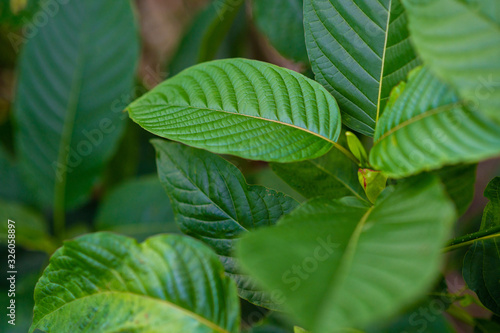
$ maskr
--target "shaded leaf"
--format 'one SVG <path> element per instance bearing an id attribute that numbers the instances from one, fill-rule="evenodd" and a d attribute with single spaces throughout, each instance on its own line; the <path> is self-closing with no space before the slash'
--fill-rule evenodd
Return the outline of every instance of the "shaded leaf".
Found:
<path id="1" fill-rule="evenodd" d="M 39 27 L 35 36 L 26 43 L 20 59 L 19 83 L 17 88 L 14 114 L 17 125 L 16 140 L 17 151 L 27 183 L 36 196 L 39 205 L 44 207 L 56 205 L 58 210 L 74 207 L 86 201 L 92 188 L 117 145 L 124 126 L 122 109 L 132 89 L 135 66 L 138 56 L 138 40 L 130 1 L 90 0 L 84 2 L 72 1 L 58 7 L 59 11 L 44 25 Z"/>
<path id="2" fill-rule="evenodd" d="M 466 254 L 464 258 L 464 262 L 462 274 L 469 288 L 475 292 L 483 305 L 495 313 L 500 315 L 500 252 L 499 254 L 500 240 L 498 236 L 495 238 L 484 239 L 475 241 Z M 485 231 L 491 228 L 500 226 L 500 177 L 495 177 L 488 185 L 484 194 L 490 201 L 486 206 L 484 210 L 480 231 Z"/>
<path id="3" fill-rule="evenodd" d="M 34 320 L 30 332 L 38 328 L 47 332 L 130 332 L 134 331 L 149 332 L 191 332 L 196 333 L 239 332 L 239 305 L 233 282 L 223 276 L 223 269 L 217 257 L 204 245 L 190 238 L 174 235 L 155 236 L 140 244 L 130 238 L 109 233 L 95 233 L 68 242 L 52 256 L 48 267 L 36 285 L 35 294 Z"/>
<path id="4" fill-rule="evenodd" d="M 257 305 L 273 308 L 272 300 L 252 283 L 247 275 L 241 274 L 233 252 L 234 245 L 242 233 L 274 224 L 283 215 L 288 213 L 298 205 L 293 198 L 266 188 L 262 186 L 248 185 L 241 173 L 236 167 L 220 157 L 203 150 L 199 150 L 175 143 L 155 139 L 153 143 L 157 151 L 157 161 L 159 177 L 171 200 L 178 225 L 183 232 L 201 240 L 213 248 L 220 257 L 228 275 L 235 279 L 238 286 L 240 296 Z"/>
<path id="5" fill-rule="evenodd" d="M 258 61 L 242 59 L 227 59 L 209 62 L 194 66 L 167 80 L 131 104 L 128 109 L 131 118 L 148 131 L 163 137 L 217 153 L 230 154 L 249 159 L 286 162 L 302 160 L 318 157 L 330 150 L 339 136 L 341 128 L 339 111 L 334 98 L 317 83 L 296 72 Z"/>
<path id="6" fill-rule="evenodd" d="M 304 21 L 306 37 L 306 45 L 316 78 L 338 100 L 342 113 L 342 121 L 349 127 L 366 135 L 373 136 L 376 122 L 383 110 L 392 88 L 407 76 L 408 71 L 418 65 L 419 61 L 410 42 L 405 11 L 399 0 L 384 0 L 380 1 L 362 0 L 358 1 L 348 0 L 305 0 L 304 13 Z"/>
<path id="7" fill-rule="evenodd" d="M 453 90 L 434 76 L 426 67 L 412 72 L 407 83 L 402 83 L 395 92 L 397 98 L 389 104 L 379 121 L 374 139 L 374 145 L 370 153 L 370 162 L 372 166 L 395 178 L 405 177 L 423 171 L 441 168 L 445 165 L 464 163 L 474 163 L 492 157 L 500 155 L 500 125 L 495 124 L 480 113 L 469 108 L 458 98 Z"/>
<path id="8" fill-rule="evenodd" d="M 409 27 L 412 33 L 412 38 L 419 53 L 434 73 L 457 89 L 461 96 L 472 103 L 477 109 L 495 118 L 500 122 L 500 50 L 500 3 L 496 0 L 439 0 L 433 1 L 403 0 L 409 15 Z"/>
<path id="9" fill-rule="evenodd" d="M 178 232 L 174 219 L 173 211 L 168 198 L 156 175 L 133 180 L 123 183 L 111 191 L 102 202 L 96 218 L 96 229 L 102 231 L 111 231 L 136 238 L 141 241 L 153 234 Z"/>
<path id="10" fill-rule="evenodd" d="M 439 176 L 445 187 L 446 191 L 455 204 L 459 216 L 463 215 L 467 210 L 472 202 L 474 196 L 476 176 L 477 164 L 470 165 L 458 165 L 445 167 L 433 173 Z"/>
<path id="11" fill-rule="evenodd" d="M 238 255 L 244 268 L 270 291 L 281 294 L 284 308 L 291 311 L 302 326 L 315 332 L 331 332 L 347 328 L 359 328 L 395 314 L 404 306 L 416 300 L 435 280 L 441 260 L 442 247 L 448 238 L 455 216 L 454 208 L 436 177 L 423 176 L 386 189 L 372 207 L 358 199 L 348 198 L 333 201 L 320 199 L 310 201 L 283 218 L 277 226 L 256 231 L 246 236 L 239 242 Z"/>
<path id="12" fill-rule="evenodd" d="M 309 60 L 305 44 L 303 18 L 303 0 L 275 0 L 271 1 L 261 0 L 252 0 L 253 18 L 258 29 L 268 38 L 270 42 L 279 53 L 285 57 L 309 65 Z"/>

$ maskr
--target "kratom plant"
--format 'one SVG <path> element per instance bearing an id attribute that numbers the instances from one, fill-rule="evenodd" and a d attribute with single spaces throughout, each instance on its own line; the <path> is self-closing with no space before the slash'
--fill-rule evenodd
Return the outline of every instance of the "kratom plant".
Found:
<path id="1" fill-rule="evenodd" d="M 16 161 L 12 161 L 1 151 L 2 185 L 24 181 L 28 189 L 13 193 L 14 184 L 2 188 L 0 205 L 2 221 L 17 220 L 17 243 L 27 249 L 44 251 L 52 255 L 34 290 L 34 314 L 30 332 L 256 332 L 456 332 L 451 322 L 463 322 L 479 332 L 500 332 L 500 177 L 492 178 L 483 194 L 488 200 L 479 230 L 457 226 L 473 200 L 477 163 L 500 156 L 500 4 L 495 0 L 251 0 L 247 6 L 239 0 L 216 0 L 196 17 L 169 66 L 170 76 L 150 91 L 131 94 L 139 47 L 132 8 L 127 0 L 55 1 L 59 12 L 27 39 L 20 58 L 14 113 Z M 156 137 L 150 141 L 156 152 L 157 177 L 113 183 L 134 159 L 153 159 L 118 149 L 127 116 L 145 130 Z M 80 231 L 66 227 L 73 211 L 88 202 L 96 183 L 114 187 L 100 204 L 90 233 L 74 238 Z M 296 71 L 249 57 L 241 39 L 249 34 L 246 24 L 254 24 L 251 30 L 295 66 Z M 250 160 L 271 170 L 289 185 L 259 182 L 241 166 Z M 30 203 L 55 220 L 50 233 L 41 215 L 21 202 Z M 459 265 L 466 285 L 443 277 Z M 465 308 L 472 302 L 486 314 L 477 319 Z M 172 219 L 184 235 L 174 234 Z M 119 147 L 131 145 L 125 138 Z"/>

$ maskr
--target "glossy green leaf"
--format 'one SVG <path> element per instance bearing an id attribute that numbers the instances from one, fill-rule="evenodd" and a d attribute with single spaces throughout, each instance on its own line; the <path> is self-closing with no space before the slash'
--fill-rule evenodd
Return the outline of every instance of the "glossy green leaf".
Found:
<path id="1" fill-rule="evenodd" d="M 359 169 L 358 174 L 358 178 L 359 182 L 363 188 L 370 202 L 374 202 L 380 194 L 386 187 L 387 179 L 389 177 L 382 172 L 369 169 Z"/>
<path id="2" fill-rule="evenodd" d="M 239 243 L 238 254 L 244 268 L 270 291 L 282 295 L 283 307 L 291 312 L 303 327 L 314 332 L 333 332 L 348 328 L 361 328 L 375 321 L 383 320 L 397 313 L 402 307 L 415 301 L 436 280 L 442 257 L 441 251 L 450 233 L 455 217 L 454 205 L 447 197 L 437 177 L 425 175 L 384 190 L 372 207 L 356 198 L 347 198 L 333 201 L 321 199 L 310 201 L 283 218 L 277 226 L 256 231 L 243 238 Z"/>
<path id="3" fill-rule="evenodd" d="M 59 11 L 42 26 L 38 27 L 37 32 L 26 44 L 21 55 L 19 81 L 17 89 L 14 114 L 17 125 L 16 139 L 17 151 L 25 177 L 39 204 L 44 207 L 56 205 L 58 210 L 75 207 L 85 201 L 118 143 L 124 124 L 123 107 L 132 89 L 136 61 L 138 57 L 138 40 L 130 1 L 98 0 L 72 1 L 58 7 Z"/>
<path id="4" fill-rule="evenodd" d="M 475 291 L 483 305 L 495 313 L 500 315 L 500 255 L 499 251 L 500 243 L 500 237 L 479 240 L 474 243 L 465 255 L 462 274 L 468 286 L 471 290 Z M 484 194 L 490 201 L 485 208 L 481 225 L 480 230 L 485 231 L 491 228 L 500 226 L 500 177 L 495 177 L 488 185 Z"/>
<path id="5" fill-rule="evenodd" d="M 30 208 L 21 204 L 14 202 L 0 200 L 0 244 L 5 245 L 12 243 L 11 239 L 14 239 L 16 245 L 28 250 L 43 251 L 50 253 L 56 249 L 55 242 L 49 234 L 46 222 L 41 215 L 34 211 Z M 14 221 L 13 223 L 8 223 L 8 219 Z M 9 236 L 10 234 L 15 235 L 15 238 Z"/>
<path id="6" fill-rule="evenodd" d="M 248 185 L 241 173 L 236 167 L 220 157 L 203 150 L 199 150 L 176 143 L 154 139 L 153 143 L 157 151 L 157 161 L 159 177 L 171 200 L 178 225 L 183 232 L 201 240 L 213 248 L 220 257 L 228 275 L 235 279 L 238 286 L 240 296 L 255 304 L 267 307 L 274 307 L 268 296 L 255 286 L 248 276 L 240 273 L 233 251 L 234 245 L 242 233 L 266 226 L 272 225 L 283 215 L 288 213 L 298 205 L 293 198 L 266 188 L 262 186 Z"/>
<path id="7" fill-rule="evenodd" d="M 174 233 L 178 231 L 177 227 L 174 222 L 174 214 L 169 199 L 159 181 L 157 176 L 153 175 L 130 181 L 123 183 L 111 191 L 102 202 L 96 218 L 96 229 L 102 231 L 112 231 L 121 234 L 133 237 L 141 241 L 150 236 L 161 233 Z"/>
<path id="8" fill-rule="evenodd" d="M 449 196 L 455 204 L 459 216 L 463 215 L 469 207 L 474 197 L 477 166 L 477 165 L 475 164 L 470 165 L 458 165 L 445 167 L 433 173 L 439 176 Z"/>
<path id="9" fill-rule="evenodd" d="M 349 127 L 365 135 L 373 136 L 376 122 L 383 110 L 392 88 L 407 76 L 408 71 L 418 65 L 419 61 L 410 42 L 405 11 L 399 0 L 383 0 L 379 1 L 365 0 L 305 0 L 304 13 L 304 20 L 307 48 L 317 80 L 331 92 L 338 101 L 342 112 L 342 121 Z"/>
<path id="10" fill-rule="evenodd" d="M 480 113 L 468 108 L 456 95 L 450 87 L 439 80 L 426 68 L 414 71 L 410 76 L 407 84 L 402 83 L 396 91 L 397 98 L 391 101 L 379 121 L 374 139 L 374 145 L 370 153 L 370 162 L 372 166 L 395 178 L 405 177 L 426 170 L 437 169 L 445 165 L 464 163 L 474 163 L 492 157 L 500 155 L 500 127 Z"/>
<path id="11" fill-rule="evenodd" d="M 500 122 L 500 57 L 500 3 L 496 0 L 437 0 L 433 1 L 411 0 L 403 0 L 408 12 L 409 22 L 412 38 L 419 53 L 431 69 L 441 78 L 456 88 L 461 96 L 477 108 Z"/>
<path id="12" fill-rule="evenodd" d="M 189 67 L 198 63 L 213 60 L 216 56 L 219 49 L 225 38 L 228 34 L 235 20 L 239 13 L 244 1 L 226 0 L 216 0 L 211 3 L 195 17 L 191 26 L 184 36 L 174 57 L 169 65 L 169 75 L 172 76 Z"/>
<path id="13" fill-rule="evenodd" d="M 330 150 L 339 136 L 341 128 L 339 111 L 335 99 L 317 83 L 296 72 L 258 61 L 241 59 L 226 59 L 196 65 L 167 80 L 131 104 L 128 109 L 131 118 L 145 129 L 157 135 L 189 145 L 218 153 L 231 154 L 249 159 L 284 162 L 298 161 L 318 157 Z"/>
<path id="14" fill-rule="evenodd" d="M 281 178 L 306 198 L 325 197 L 332 199 L 338 199 L 347 196 L 353 196 L 368 201 L 364 191 L 359 183 L 357 174 L 358 170 L 358 166 L 344 154 L 336 149 L 332 149 L 328 154 L 315 159 L 292 163 L 270 163 L 272 170 Z M 339 144 L 345 145 L 345 138 L 340 138 Z"/>
<path id="15" fill-rule="evenodd" d="M 309 65 L 309 60 L 305 44 L 303 18 L 303 0 L 275 0 L 271 1 L 263 0 L 252 0 L 253 18 L 255 23 L 259 31 L 263 33 L 278 52 L 285 57 Z"/>
<path id="16" fill-rule="evenodd" d="M 109 233 L 88 234 L 68 242 L 53 255 L 48 266 L 35 289 L 34 319 L 30 332 L 38 328 L 47 332 L 93 332 L 97 333 L 126 332 L 172 332 L 217 333 L 239 332 L 239 305 L 234 283 L 223 274 L 223 269 L 217 257 L 209 248 L 195 240 L 177 235 L 162 235 L 151 238 L 141 244 L 130 238 Z"/>

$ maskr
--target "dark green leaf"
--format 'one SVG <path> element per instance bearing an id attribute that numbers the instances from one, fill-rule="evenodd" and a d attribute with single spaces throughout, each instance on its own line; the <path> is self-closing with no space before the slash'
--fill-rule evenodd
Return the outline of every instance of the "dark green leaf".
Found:
<path id="1" fill-rule="evenodd" d="M 169 75 L 172 76 L 195 64 L 215 59 L 217 53 L 237 17 L 244 2 L 243 0 L 215 0 L 210 3 L 194 20 L 190 28 L 184 36 L 174 57 L 169 66 Z"/>
<path id="2" fill-rule="evenodd" d="M 102 230 L 111 231 L 133 237 L 141 241 L 148 237 L 155 234 L 177 232 L 178 230 L 174 222 L 174 215 L 168 198 L 156 175 L 154 175 L 126 182 L 117 187 L 105 198 L 100 207 L 96 219 L 96 226 L 97 230 Z"/>
<path id="3" fill-rule="evenodd" d="M 477 164 L 470 165 L 460 165 L 445 167 L 433 173 L 439 176 L 445 187 L 446 191 L 455 204 L 459 216 L 463 215 L 467 210 L 472 202 L 474 196 Z"/>
<path id="4" fill-rule="evenodd" d="M 167 80 L 131 104 L 128 109 L 131 118 L 148 131 L 163 137 L 217 153 L 230 154 L 249 159 L 284 162 L 297 161 L 319 157 L 330 150 L 339 136 L 341 128 L 339 111 L 335 99 L 319 84 L 298 73 L 266 63 L 253 60 L 239 59 L 226 59 L 196 65 Z"/>
<path id="5" fill-rule="evenodd" d="M 427 170 L 438 169 L 445 165 L 464 163 L 474 163 L 492 157 L 500 155 L 500 127 L 480 113 L 469 108 L 458 98 L 453 90 L 434 76 L 427 68 L 422 68 L 411 73 L 407 84 L 403 83 L 395 90 L 385 111 L 378 123 L 374 139 L 374 146 L 370 153 L 370 162 L 372 166 L 395 178 L 401 178 Z"/>
<path id="6" fill-rule="evenodd" d="M 333 332 L 341 329 L 364 326 L 395 314 L 404 306 L 416 300 L 435 281 L 442 258 L 441 251 L 450 233 L 455 216 L 455 210 L 437 178 L 426 175 L 385 190 L 372 207 L 358 199 L 348 198 L 333 201 L 318 199 L 308 202 L 285 217 L 277 226 L 256 231 L 246 236 L 239 242 L 238 255 L 244 268 L 270 291 L 282 295 L 283 307 L 291 312 L 302 326 L 315 332 Z"/>
<path id="7" fill-rule="evenodd" d="M 135 332 L 235 333 L 239 331 L 239 304 L 233 281 L 223 275 L 223 269 L 217 257 L 204 245 L 190 238 L 174 235 L 155 236 L 140 244 L 130 238 L 109 233 L 98 233 L 84 236 L 68 242 L 52 256 L 49 265 L 35 288 L 34 320 L 30 332 L 38 328 L 47 332 L 86 332 L 90 333 Z"/>
<path id="8" fill-rule="evenodd" d="M 463 276 L 469 288 L 475 292 L 483 305 L 495 313 L 500 315 L 500 255 L 499 251 L 500 245 L 500 239 L 497 234 L 496 238 L 483 239 L 475 241 L 464 257 Z M 481 225 L 480 231 L 487 230 L 491 228 L 500 226 L 500 177 L 495 177 L 488 185 L 484 194 L 490 201 L 485 208 Z"/>
<path id="9" fill-rule="evenodd" d="M 0 144 L 0 199 L 12 201 L 19 201 L 25 203 L 30 203 L 33 199 L 31 193 L 27 189 L 21 177 L 17 163 L 12 158 L 6 150 Z"/>
<path id="10" fill-rule="evenodd" d="M 496 0 L 437 0 L 433 1 L 411 0 L 403 0 L 408 12 L 409 24 L 413 40 L 419 53 L 433 71 L 441 78 L 456 88 L 461 96 L 477 108 L 500 122 L 500 2 Z"/>
<path id="11" fill-rule="evenodd" d="M 203 150 L 199 150 L 175 143 L 155 139 L 153 143 L 157 151 L 157 162 L 160 179 L 171 200 L 177 222 L 183 232 L 201 240 L 213 248 L 220 257 L 229 276 L 233 277 L 237 283 L 240 296 L 255 304 L 267 307 L 274 307 L 268 296 L 254 286 L 252 281 L 247 276 L 240 273 L 233 252 L 233 247 L 242 233 L 256 229 L 260 227 L 272 225 L 283 215 L 288 213 L 298 205 L 293 198 L 266 188 L 262 186 L 248 185 L 241 173 L 236 167 L 220 157 Z"/>
<path id="12" fill-rule="evenodd" d="M 18 156 L 28 184 L 34 192 L 40 205 L 46 207 L 55 204 L 58 210 L 75 207 L 85 201 L 118 143 L 124 126 L 123 105 L 132 90 L 135 65 L 138 55 L 138 40 L 130 1 L 98 0 L 82 1 L 71 1 L 58 7 L 58 12 L 44 25 L 37 28 L 36 33 L 26 44 L 20 59 L 19 83 L 17 89 L 14 115 L 17 124 L 16 141 Z"/>
<path id="13" fill-rule="evenodd" d="M 285 57 L 309 65 L 309 60 L 305 44 L 303 18 L 303 0 L 275 0 L 271 1 L 263 0 L 252 0 L 253 10 L 253 18 L 257 27 L 269 40 L 279 53 Z"/>
<path id="14" fill-rule="evenodd" d="M 407 76 L 408 71 L 418 65 L 419 61 L 411 45 L 408 32 L 405 11 L 399 0 L 383 0 L 379 1 L 365 0 L 305 0 L 304 15 L 307 48 L 317 80 L 331 92 L 337 99 L 341 108 L 343 122 L 349 127 L 365 135 L 373 136 L 376 122 L 383 110 L 392 88 Z"/>

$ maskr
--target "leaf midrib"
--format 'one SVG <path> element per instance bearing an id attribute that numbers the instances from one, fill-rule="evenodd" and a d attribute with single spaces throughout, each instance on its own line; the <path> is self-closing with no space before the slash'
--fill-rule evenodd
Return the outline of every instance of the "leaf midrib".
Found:
<path id="1" fill-rule="evenodd" d="M 465 104 L 461 101 L 462 102 L 457 102 L 449 104 L 444 105 L 433 109 L 428 110 L 423 113 L 417 115 L 395 126 L 386 132 L 382 135 L 374 142 L 374 146 L 379 143 L 390 135 L 407 126 L 413 123 L 428 117 L 444 112 L 448 111 L 457 107 L 463 106 Z"/>
<path id="2" fill-rule="evenodd" d="M 194 319 L 207 327 L 208 327 L 221 333 L 231 333 L 216 324 L 205 318 L 193 312 L 181 307 L 178 305 L 167 300 L 152 297 L 148 295 L 143 295 L 130 292 L 118 291 L 104 291 L 78 298 L 66 303 L 60 307 L 53 311 L 45 315 L 37 322 L 33 328 L 37 328 L 38 325 L 42 320 L 74 302 L 79 301 L 99 295 L 108 295 L 112 296 L 113 294 L 124 295 L 132 295 L 140 298 L 144 298 L 151 301 L 161 303 L 169 307 L 179 311 L 185 314 L 185 315 Z M 30 332 L 34 332 L 31 329 Z"/>

